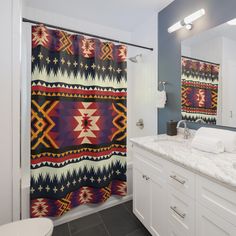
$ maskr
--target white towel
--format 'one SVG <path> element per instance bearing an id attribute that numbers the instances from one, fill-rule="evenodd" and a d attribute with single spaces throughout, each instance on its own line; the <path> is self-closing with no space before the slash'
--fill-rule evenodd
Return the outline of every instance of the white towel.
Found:
<path id="1" fill-rule="evenodd" d="M 167 98 L 166 93 L 166 91 L 165 90 L 159 91 L 158 89 L 157 94 L 157 108 L 164 108 L 166 103 Z"/>
<path id="2" fill-rule="evenodd" d="M 215 138 L 221 140 L 224 146 L 226 152 L 234 152 L 236 149 L 236 132 L 220 129 L 212 128 L 202 127 L 196 131 L 196 136 L 201 135 L 199 136 L 204 136 L 210 138 Z"/>
<path id="3" fill-rule="evenodd" d="M 220 153 L 224 152 L 224 147 L 223 142 L 219 139 L 211 137 L 210 138 L 205 136 L 197 135 L 196 134 L 192 141 L 191 146 L 196 149 L 203 151 L 217 154 Z"/>

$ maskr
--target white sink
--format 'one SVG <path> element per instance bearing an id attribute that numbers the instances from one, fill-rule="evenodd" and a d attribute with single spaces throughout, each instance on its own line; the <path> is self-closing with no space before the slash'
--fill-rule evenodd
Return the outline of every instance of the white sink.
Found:
<path id="1" fill-rule="evenodd" d="M 155 144 L 159 146 L 161 148 L 168 151 L 168 150 L 173 152 L 174 151 L 180 151 L 180 150 L 185 152 L 189 150 L 190 145 L 190 141 L 182 138 L 173 138 L 169 137 L 171 138 L 161 139 L 156 139 L 154 140 Z"/>
<path id="2" fill-rule="evenodd" d="M 174 144 L 178 143 L 182 143 L 186 142 L 186 140 L 174 139 L 156 139 L 155 142 L 162 143 L 167 143 L 172 144 L 170 143 Z"/>
<path id="3" fill-rule="evenodd" d="M 164 139 L 154 139 L 154 142 L 157 143 L 162 144 L 177 145 L 186 143 L 188 140 L 179 138 L 178 139 L 176 138 L 166 138 Z"/>

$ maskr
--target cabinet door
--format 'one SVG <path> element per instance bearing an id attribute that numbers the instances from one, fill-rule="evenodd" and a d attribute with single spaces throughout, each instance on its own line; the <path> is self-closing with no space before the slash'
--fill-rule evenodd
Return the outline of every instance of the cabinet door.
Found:
<path id="1" fill-rule="evenodd" d="M 215 214 L 206 208 L 198 204 L 196 208 L 197 214 L 196 231 L 196 235 L 199 236 L 235 236 L 236 234 L 236 227 L 232 225 Z"/>
<path id="2" fill-rule="evenodd" d="M 146 226 L 148 225 L 149 220 L 148 218 L 150 209 L 149 206 L 149 183 L 146 179 L 146 175 L 139 170 L 140 169 L 134 168 L 133 173 L 133 209 L 134 213 L 141 222 Z"/>
<path id="3" fill-rule="evenodd" d="M 166 220 L 166 196 L 166 192 L 164 182 L 158 176 L 154 176 L 149 179 L 150 193 L 150 224 L 150 230 L 153 236 L 165 236 L 166 234 L 167 227 Z"/>
<path id="4" fill-rule="evenodd" d="M 165 235 L 170 236 L 189 236 L 187 231 L 182 231 L 177 227 L 175 226 L 177 225 L 173 225 L 172 222 L 168 221 L 167 234 Z"/>

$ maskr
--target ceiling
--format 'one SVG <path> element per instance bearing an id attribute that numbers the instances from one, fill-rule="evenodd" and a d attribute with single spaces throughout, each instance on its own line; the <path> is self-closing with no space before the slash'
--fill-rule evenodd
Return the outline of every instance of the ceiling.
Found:
<path id="1" fill-rule="evenodd" d="M 141 24 L 143 20 L 147 19 L 149 16 L 155 12 L 158 12 L 174 0 L 111 0 L 39 0 L 23 0 L 24 6 L 31 7 L 71 17 L 76 18 L 87 21 L 127 31 L 132 31 L 137 25 Z"/>

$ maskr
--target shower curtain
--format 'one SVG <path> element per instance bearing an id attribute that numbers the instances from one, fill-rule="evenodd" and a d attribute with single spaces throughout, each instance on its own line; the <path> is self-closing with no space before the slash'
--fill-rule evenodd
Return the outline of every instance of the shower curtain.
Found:
<path id="1" fill-rule="evenodd" d="M 126 196 L 126 95 L 127 89 L 126 84 L 127 80 L 126 71 L 127 66 L 126 57 L 126 46 L 101 41 L 97 39 L 67 33 L 63 31 L 47 29 L 44 25 L 32 26 L 32 56 L 31 133 L 31 217 L 53 217 L 60 216 L 76 206 L 87 203 L 100 203 L 106 201 L 111 195 Z"/>
<path id="2" fill-rule="evenodd" d="M 183 119 L 190 121 L 195 121 L 200 118 L 209 124 L 216 124 L 217 112 L 218 91 L 219 75 L 220 65 L 213 63 L 187 57 L 182 57 L 182 73 L 181 80 L 182 84 L 181 93 L 181 114 Z"/>

